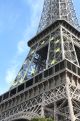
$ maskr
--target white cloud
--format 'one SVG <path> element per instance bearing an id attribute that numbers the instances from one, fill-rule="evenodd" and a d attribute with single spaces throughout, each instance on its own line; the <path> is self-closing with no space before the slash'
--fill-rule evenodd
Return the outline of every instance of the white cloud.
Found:
<path id="1" fill-rule="evenodd" d="M 30 8 L 32 11 L 31 20 L 29 25 L 27 25 L 27 27 L 25 31 L 24 30 L 24 35 L 23 40 L 20 40 L 17 45 L 17 51 L 14 58 L 12 60 L 9 68 L 7 69 L 5 79 L 6 81 L 9 85 L 10 87 L 17 74 L 20 66 L 22 62 L 20 61 L 20 57 L 23 56 L 24 53 L 26 53 L 27 55 L 28 51 L 27 42 L 30 38 L 34 36 L 37 30 L 38 24 L 40 17 L 41 10 L 42 8 L 41 7 L 43 3 L 43 0 L 38 1 L 34 0 L 36 1 L 30 0 L 25 1 L 27 0 L 23 0 L 29 4 Z"/>
<path id="2" fill-rule="evenodd" d="M 13 82 L 16 77 L 19 70 L 22 62 L 22 58 L 24 53 L 28 53 L 26 51 L 26 45 L 27 47 L 26 41 L 22 40 L 18 42 L 17 47 L 17 53 L 16 51 L 15 58 L 14 56 L 12 60 L 11 60 L 9 68 L 6 70 L 5 80 L 9 87 L 11 86 Z"/>
<path id="3" fill-rule="evenodd" d="M 9 68 L 6 73 L 6 78 L 5 78 L 7 83 L 11 85 L 13 81 L 15 76 L 16 76 L 16 70 L 13 68 Z"/>
<path id="4" fill-rule="evenodd" d="M 18 53 L 20 54 L 24 53 L 27 47 L 26 44 L 27 46 L 27 41 L 34 36 L 37 30 L 38 25 L 40 18 L 40 16 L 43 4 L 43 0 L 38 1 L 36 0 L 35 1 L 31 0 L 24 0 L 28 5 L 29 3 L 30 8 L 32 11 L 31 20 L 29 25 L 27 25 L 27 27 L 25 31 L 24 32 L 24 39 L 18 42 Z"/>
<path id="5" fill-rule="evenodd" d="M 20 42 L 19 40 L 18 47 L 18 53 L 21 54 L 24 52 L 25 52 L 27 44 L 25 40 L 21 40 Z"/>

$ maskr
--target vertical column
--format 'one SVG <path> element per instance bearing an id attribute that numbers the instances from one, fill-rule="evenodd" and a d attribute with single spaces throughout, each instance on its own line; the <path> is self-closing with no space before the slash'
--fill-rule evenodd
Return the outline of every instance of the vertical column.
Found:
<path id="1" fill-rule="evenodd" d="M 45 102 L 44 94 L 43 92 L 42 96 L 42 100 L 41 111 L 41 117 L 45 117 L 44 110 L 44 102 L 45 104 L 44 100 Z"/>
<path id="2" fill-rule="evenodd" d="M 69 109 L 70 113 L 71 121 L 75 121 L 76 119 L 74 113 L 73 107 L 72 100 L 70 93 L 69 82 L 69 78 L 67 77 L 67 73 L 66 75 L 66 91 L 68 99 Z"/>
<path id="3" fill-rule="evenodd" d="M 46 69 L 48 69 L 49 63 L 49 58 L 50 50 L 50 46 L 51 42 L 50 44 L 51 40 L 50 42 L 51 36 L 50 34 L 48 45 L 48 50 L 46 63 Z"/>
<path id="4" fill-rule="evenodd" d="M 44 117 L 44 106 L 42 104 L 41 109 L 41 117 Z"/>
<path id="5" fill-rule="evenodd" d="M 73 60 L 72 61 L 78 64 L 79 67 L 79 64 L 76 52 L 75 47 L 73 41 L 74 41 L 72 37 L 72 33 L 71 35 L 71 40 L 73 48 L 73 51 L 75 55 L 75 59 Z M 73 56 L 73 53 L 72 54 Z"/>
<path id="6" fill-rule="evenodd" d="M 57 108 L 56 102 L 54 102 L 54 103 L 54 121 L 58 121 L 57 112 L 56 114 Z"/>
<path id="7" fill-rule="evenodd" d="M 64 44 L 63 35 L 62 26 L 60 26 L 60 30 L 61 42 L 62 54 L 62 59 L 66 58 L 65 57 L 64 52 Z"/>

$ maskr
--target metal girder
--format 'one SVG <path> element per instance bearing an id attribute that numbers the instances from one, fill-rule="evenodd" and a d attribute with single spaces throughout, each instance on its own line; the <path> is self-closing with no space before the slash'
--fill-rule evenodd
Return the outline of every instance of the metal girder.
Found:
<path id="1" fill-rule="evenodd" d="M 23 100 L 25 101 L 21 102 L 21 98 L 25 97 L 24 96 L 20 98 L 19 99 L 19 104 L 17 104 L 17 100 L 16 99 L 16 104 L 12 107 L 9 108 L 11 109 L 8 109 L 2 112 L 1 116 L 0 121 L 10 121 L 15 120 L 19 118 L 20 119 L 24 118 L 30 120 L 31 118 L 43 116 L 47 116 L 51 117 L 50 116 L 55 118 L 56 120 L 57 121 L 79 121 L 80 119 L 80 90 L 79 86 L 74 85 L 73 80 L 73 78 L 69 77 L 67 73 L 66 74 L 64 81 L 65 83 L 50 89 L 47 91 L 43 91 L 42 94 L 38 95 L 35 97 L 28 100 Z M 71 80 L 72 78 L 72 82 Z M 56 81 L 58 81 L 57 79 Z M 10 101 L 9 103 L 11 103 Z"/>
<path id="2" fill-rule="evenodd" d="M 4 120 L 1 121 L 14 121 L 19 119 L 23 119 L 30 120 L 35 117 L 39 117 L 40 116 L 36 114 L 33 112 L 29 112 L 24 111 L 20 112 L 9 117 L 4 119 Z"/>
<path id="3" fill-rule="evenodd" d="M 21 69 L 20 70 L 18 74 L 11 87 L 11 89 L 15 87 L 16 86 L 17 86 L 31 78 L 42 71 L 43 71 L 49 67 L 56 64 L 57 63 L 66 58 L 67 59 L 76 64 L 79 65 L 80 62 L 78 61 L 80 60 L 77 55 L 77 53 L 75 49 L 75 42 L 76 40 L 76 43 L 79 43 L 78 46 L 80 43 L 79 42 L 80 40 L 80 39 L 74 35 L 72 33 L 62 26 L 58 26 L 57 28 L 50 33 L 45 37 L 38 42 L 37 44 L 32 47 L 28 55 L 26 60 L 24 62 Z M 74 42 L 74 38 L 75 40 Z"/>

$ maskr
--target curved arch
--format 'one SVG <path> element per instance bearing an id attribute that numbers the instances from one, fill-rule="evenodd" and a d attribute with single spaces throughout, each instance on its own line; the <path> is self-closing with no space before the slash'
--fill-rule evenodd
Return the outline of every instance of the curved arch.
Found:
<path id="1" fill-rule="evenodd" d="M 15 119 L 17 120 L 13 120 L 16 121 L 29 121 L 26 119 Z"/>
<path id="2" fill-rule="evenodd" d="M 39 117 L 39 115 L 35 113 L 31 112 L 28 112 L 24 111 L 26 112 L 23 111 L 18 113 L 17 113 L 7 118 L 5 118 L 7 119 L 3 121 L 29 121 L 34 117 Z"/>

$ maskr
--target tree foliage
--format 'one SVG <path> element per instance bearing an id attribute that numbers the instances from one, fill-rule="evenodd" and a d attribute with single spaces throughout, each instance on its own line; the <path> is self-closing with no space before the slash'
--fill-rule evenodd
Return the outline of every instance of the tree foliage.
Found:
<path id="1" fill-rule="evenodd" d="M 55 121 L 51 118 L 34 118 L 30 121 Z"/>

